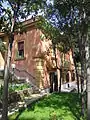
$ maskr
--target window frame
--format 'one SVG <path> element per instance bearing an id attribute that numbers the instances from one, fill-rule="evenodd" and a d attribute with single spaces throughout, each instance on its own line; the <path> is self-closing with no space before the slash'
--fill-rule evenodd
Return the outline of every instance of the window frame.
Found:
<path id="1" fill-rule="evenodd" d="M 18 40 L 17 42 L 17 48 L 16 55 L 16 59 L 14 60 L 21 60 L 25 59 L 25 41 L 23 40 Z M 19 53 L 19 47 L 18 49 L 19 45 L 18 44 L 21 43 L 23 42 L 23 56 L 20 56 Z"/>

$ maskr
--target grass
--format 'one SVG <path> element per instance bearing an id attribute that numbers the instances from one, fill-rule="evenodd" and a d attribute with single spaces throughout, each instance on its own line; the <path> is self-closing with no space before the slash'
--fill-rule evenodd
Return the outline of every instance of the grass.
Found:
<path id="1" fill-rule="evenodd" d="M 9 120 L 82 120 L 81 117 L 81 113 L 80 102 L 77 94 L 75 93 L 55 93 L 48 96 L 47 96 L 41 100 L 29 106 L 24 110 L 25 109 L 18 111 L 20 112 L 17 112 L 11 116 L 9 116 Z M 87 119 L 82 119 L 85 120 Z"/>

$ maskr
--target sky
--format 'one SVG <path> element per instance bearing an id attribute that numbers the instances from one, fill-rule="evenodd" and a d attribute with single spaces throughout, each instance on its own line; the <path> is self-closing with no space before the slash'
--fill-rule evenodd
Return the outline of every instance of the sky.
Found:
<path id="1" fill-rule="evenodd" d="M 53 14 L 53 15 L 51 19 L 52 24 L 54 21 L 55 26 L 58 26 L 58 21 L 59 19 L 59 24 L 60 26 L 60 22 L 64 24 L 62 25 L 65 25 L 65 21 L 64 18 L 59 17 L 61 18 L 56 18 L 56 16 L 54 16 L 58 13 Z M 9 8 L 11 7 L 8 5 L 8 2 L 4 2 L 3 7 L 4 5 L 4 8 L 10 7 Z M 53 5 L 54 0 L 47 0 L 47 4 L 51 4 L 50 3 Z M 39 10 L 38 15 L 44 15 L 44 13 Z M 33 16 L 35 15 L 33 13 L 26 18 L 29 19 Z M 72 18 L 68 18 L 67 16 L 68 25 L 69 23 L 70 22 Z M 75 13 L 76 18 L 78 14 L 76 10 L 75 9 L 76 12 Z M 21 21 L 23 21 L 22 19 Z M 1 1 L 2 0 L 0 0 L 0 1 Z"/>
<path id="2" fill-rule="evenodd" d="M 9 7 L 8 2 L 4 2 L 3 5 L 4 9 L 5 8 Z"/>
<path id="3" fill-rule="evenodd" d="M 9 2 L 4 2 L 3 5 L 4 9 L 5 8 L 9 7 L 10 8 L 9 4 L 7 3 Z M 50 3 L 53 4 L 53 0 L 46 0 L 48 5 Z M 39 10 L 38 13 L 38 15 L 44 15 L 44 13 Z M 26 18 L 29 19 L 31 18 L 33 14 L 33 12 L 32 15 L 30 15 Z M 23 21 L 22 19 L 21 21 Z M 0 0 L 1 1 L 3 0 Z"/>

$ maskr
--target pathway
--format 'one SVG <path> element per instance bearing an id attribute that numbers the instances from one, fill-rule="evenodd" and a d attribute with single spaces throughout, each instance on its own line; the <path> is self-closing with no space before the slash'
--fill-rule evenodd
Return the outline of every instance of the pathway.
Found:
<path id="1" fill-rule="evenodd" d="M 76 90 L 77 93 L 78 89 L 77 91 L 77 85 L 76 81 L 72 82 L 66 83 L 62 85 L 61 86 L 61 91 L 64 92 L 70 92 L 74 90 Z M 84 82 L 84 92 L 86 89 L 86 84 Z M 79 84 L 79 90 L 81 93 L 81 84 Z M 69 83 L 69 88 L 68 86 Z"/>

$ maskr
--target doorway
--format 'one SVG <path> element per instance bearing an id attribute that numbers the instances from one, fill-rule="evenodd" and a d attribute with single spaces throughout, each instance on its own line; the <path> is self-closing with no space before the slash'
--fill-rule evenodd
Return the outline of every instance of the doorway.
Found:
<path id="1" fill-rule="evenodd" d="M 51 72 L 49 73 L 50 83 L 50 92 L 53 92 L 58 91 L 58 85 L 57 72 L 55 71 L 56 72 Z"/>

